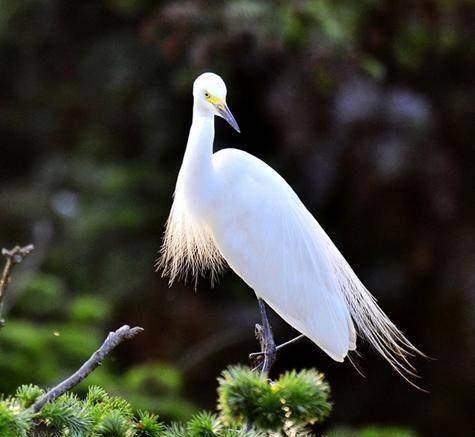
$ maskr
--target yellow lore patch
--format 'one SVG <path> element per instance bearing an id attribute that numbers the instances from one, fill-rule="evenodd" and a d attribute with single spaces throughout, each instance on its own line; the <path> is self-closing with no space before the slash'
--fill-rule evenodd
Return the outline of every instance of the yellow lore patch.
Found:
<path id="1" fill-rule="evenodd" d="M 212 104 L 217 105 L 222 104 L 224 103 L 222 99 L 215 97 L 209 94 L 208 95 L 206 98 L 207 101 Z"/>

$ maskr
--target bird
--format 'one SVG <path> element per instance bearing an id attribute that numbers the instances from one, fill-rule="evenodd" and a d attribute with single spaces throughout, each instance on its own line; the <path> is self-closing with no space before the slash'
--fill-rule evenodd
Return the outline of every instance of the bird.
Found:
<path id="1" fill-rule="evenodd" d="M 193 84 L 193 111 L 191 125 L 182 164 L 178 174 L 171 210 L 167 222 L 157 267 L 169 280 L 170 287 L 176 279 L 196 278 L 209 272 L 214 279 L 227 265 L 253 290 L 258 300 L 262 320 L 261 331 L 261 371 L 268 372 L 275 358 L 276 348 L 266 308 L 270 307 L 286 322 L 301 333 L 300 338 L 307 337 L 335 361 L 343 362 L 350 352 L 356 350 L 358 339 L 365 339 L 388 362 L 393 369 L 411 383 L 416 374 L 411 359 L 416 355 L 424 355 L 405 336 L 383 311 L 374 297 L 363 284 L 327 234 L 283 177 L 264 162 L 251 154 L 237 148 L 224 148 L 214 153 L 215 118 L 220 117 L 239 133 L 241 129 L 226 103 L 227 89 L 222 77 L 214 73 L 207 72 L 198 76 Z"/>

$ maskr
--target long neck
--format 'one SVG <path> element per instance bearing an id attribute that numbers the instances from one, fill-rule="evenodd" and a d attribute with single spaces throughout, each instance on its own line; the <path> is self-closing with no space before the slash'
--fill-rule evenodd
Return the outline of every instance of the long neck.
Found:
<path id="1" fill-rule="evenodd" d="M 203 111 L 195 104 L 193 110 L 193 117 L 181 170 L 182 175 L 187 179 L 186 185 L 198 185 L 204 183 L 210 182 L 212 174 L 212 159 L 214 135 L 214 116 L 210 113 Z"/>
<path id="2" fill-rule="evenodd" d="M 193 108 L 193 121 L 192 121 L 184 158 L 183 159 L 183 165 L 189 173 L 198 173 L 194 176 L 202 175 L 203 177 L 211 171 L 211 160 L 213 153 L 214 129 L 214 117 L 212 114 L 202 111 L 195 104 Z"/>

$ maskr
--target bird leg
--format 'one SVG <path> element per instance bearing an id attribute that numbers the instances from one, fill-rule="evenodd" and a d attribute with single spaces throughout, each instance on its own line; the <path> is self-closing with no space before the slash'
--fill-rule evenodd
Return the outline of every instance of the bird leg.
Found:
<path id="1" fill-rule="evenodd" d="M 258 298 L 258 302 L 262 321 L 262 325 L 256 324 L 255 331 L 255 335 L 261 346 L 261 352 L 255 355 L 250 354 L 257 358 L 257 365 L 254 370 L 260 370 L 262 374 L 267 375 L 275 361 L 276 357 L 276 347 L 271 328 L 268 318 L 265 303 L 262 299 Z"/>

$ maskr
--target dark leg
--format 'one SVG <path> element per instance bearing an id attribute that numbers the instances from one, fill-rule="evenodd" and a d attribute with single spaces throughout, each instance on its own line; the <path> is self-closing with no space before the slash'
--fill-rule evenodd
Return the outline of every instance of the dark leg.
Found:
<path id="1" fill-rule="evenodd" d="M 258 355 L 260 358 L 256 370 L 260 370 L 264 374 L 268 374 L 276 358 L 276 348 L 270 324 L 268 320 L 265 302 L 262 299 L 258 298 L 258 302 L 262 321 L 262 326 L 256 323 L 256 335 L 261 347 L 261 351 Z"/>

